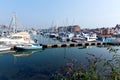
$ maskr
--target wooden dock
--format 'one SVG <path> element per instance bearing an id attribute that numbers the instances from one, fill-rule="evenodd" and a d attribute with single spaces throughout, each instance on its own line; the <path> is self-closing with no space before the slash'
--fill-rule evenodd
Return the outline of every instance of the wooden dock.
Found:
<path id="1" fill-rule="evenodd" d="M 93 46 L 106 45 L 119 46 L 120 46 L 120 42 L 82 42 L 78 43 L 74 42 L 67 42 L 63 43 L 51 43 L 43 44 L 43 48 L 51 48 L 64 47 L 69 47 L 82 46 Z"/>

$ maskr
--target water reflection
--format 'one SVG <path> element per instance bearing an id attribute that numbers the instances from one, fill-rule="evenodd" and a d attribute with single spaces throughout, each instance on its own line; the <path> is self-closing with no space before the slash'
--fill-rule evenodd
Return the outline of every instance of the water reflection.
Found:
<path id="1" fill-rule="evenodd" d="M 102 48 L 108 48 L 110 46 L 108 45 L 98 45 L 95 47 Z"/>
<path id="2" fill-rule="evenodd" d="M 14 64 L 16 64 L 18 59 L 22 58 L 23 57 L 27 58 L 28 57 L 32 55 L 32 54 L 39 53 L 43 51 L 43 49 L 39 50 L 31 50 L 21 51 L 17 51 L 13 53 L 11 53 L 14 59 Z"/>
<path id="3" fill-rule="evenodd" d="M 33 50 L 21 51 L 17 51 L 14 53 L 13 54 L 14 57 L 20 57 L 25 56 L 29 56 L 35 53 L 38 53 L 43 51 L 43 49 L 39 50 Z"/>
<path id="4" fill-rule="evenodd" d="M 33 54 L 42 52 L 44 49 L 39 49 L 41 50 L 32 50 L 20 51 L 4 51 L 0 52 L 0 56 L 4 55 L 11 54 L 15 57 L 22 57 L 29 56 Z"/>
<path id="5" fill-rule="evenodd" d="M 79 46 L 78 49 L 84 49 L 89 48 L 89 46 Z"/>
<path id="6" fill-rule="evenodd" d="M 109 52 L 105 49 L 107 48 L 100 48 L 96 47 L 92 46 L 94 47 L 82 49 L 79 47 L 74 47 L 50 48 L 43 50 L 22 51 L 16 52 L 6 52 L 7 54 L 2 55 L 3 53 L 0 55 L 0 80 L 50 80 L 52 74 L 53 74 L 60 69 L 60 67 L 64 66 L 68 60 L 69 59 L 76 59 L 78 64 L 81 63 L 86 63 L 86 53 L 94 53 L 99 56 L 99 55 L 103 54 L 105 58 L 107 57 L 108 59 L 108 54 L 104 54 Z"/>

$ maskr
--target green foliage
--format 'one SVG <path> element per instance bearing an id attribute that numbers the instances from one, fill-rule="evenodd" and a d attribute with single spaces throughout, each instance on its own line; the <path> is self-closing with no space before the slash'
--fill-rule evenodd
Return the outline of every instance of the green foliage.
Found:
<path id="1" fill-rule="evenodd" d="M 109 72 L 109 76 L 110 80 L 120 80 L 120 54 L 116 52 L 120 49 L 115 49 L 111 47 L 106 48 L 108 49 L 111 54 L 112 51 L 113 55 L 111 60 L 107 60 L 104 64 L 104 66 L 110 69 Z"/>
<path id="2" fill-rule="evenodd" d="M 76 65 L 77 61 L 76 59 L 68 59 L 68 63 L 66 63 L 66 65 L 61 68 L 60 72 L 58 72 L 55 74 L 54 75 L 55 80 L 120 80 L 120 54 L 117 53 L 119 49 L 115 49 L 111 47 L 108 47 L 107 49 L 110 53 L 111 54 L 112 52 L 112 58 L 110 60 L 104 59 L 102 57 L 102 55 L 101 55 L 98 57 L 93 54 L 87 53 L 87 57 L 86 58 L 88 62 L 88 64 L 86 65 L 81 64 L 79 65 L 80 66 Z M 101 66 L 103 67 L 100 67 Z"/>

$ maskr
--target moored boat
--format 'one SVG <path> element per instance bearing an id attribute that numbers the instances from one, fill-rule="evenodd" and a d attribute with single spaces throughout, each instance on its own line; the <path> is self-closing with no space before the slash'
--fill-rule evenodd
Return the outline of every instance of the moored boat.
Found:
<path id="1" fill-rule="evenodd" d="M 36 50 L 44 48 L 43 47 L 41 44 L 33 43 L 34 44 L 30 43 L 32 44 L 27 44 L 15 46 L 14 48 L 16 51 L 29 50 Z"/>
<path id="2" fill-rule="evenodd" d="M 11 47 L 2 45 L 0 45 L 0 52 L 4 51 L 8 51 L 11 50 Z"/>
<path id="3" fill-rule="evenodd" d="M 11 34 L 10 37 L 4 37 L 0 38 L 0 42 L 3 42 L 7 44 L 8 45 L 14 45 L 23 44 L 34 43 L 33 39 L 32 41 L 30 35 L 28 32 L 19 32 L 17 33 Z"/>

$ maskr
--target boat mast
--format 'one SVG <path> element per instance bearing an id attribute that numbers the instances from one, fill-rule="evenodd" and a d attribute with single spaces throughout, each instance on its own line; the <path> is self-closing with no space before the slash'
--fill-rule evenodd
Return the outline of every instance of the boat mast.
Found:
<path id="1" fill-rule="evenodd" d="M 13 13 L 12 19 L 11 19 L 9 27 L 10 32 L 16 33 L 17 31 L 18 26 L 17 23 L 16 19 L 17 21 L 16 14 L 17 13 Z"/>

